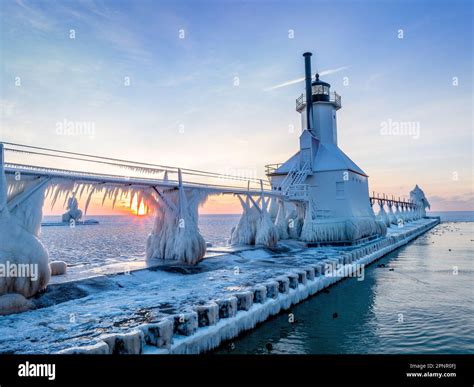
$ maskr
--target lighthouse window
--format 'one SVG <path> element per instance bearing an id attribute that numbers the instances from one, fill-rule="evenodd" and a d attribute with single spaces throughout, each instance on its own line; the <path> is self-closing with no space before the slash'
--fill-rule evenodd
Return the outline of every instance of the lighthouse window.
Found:
<path id="1" fill-rule="evenodd" d="M 329 93 L 329 88 L 326 86 L 323 87 L 324 94 L 328 95 Z"/>
<path id="2" fill-rule="evenodd" d="M 336 199 L 344 199 L 345 197 L 344 182 L 336 182 Z"/>
<path id="3" fill-rule="evenodd" d="M 316 85 L 314 86 L 313 87 L 313 93 L 316 94 L 323 94 L 323 87 L 320 85 Z"/>

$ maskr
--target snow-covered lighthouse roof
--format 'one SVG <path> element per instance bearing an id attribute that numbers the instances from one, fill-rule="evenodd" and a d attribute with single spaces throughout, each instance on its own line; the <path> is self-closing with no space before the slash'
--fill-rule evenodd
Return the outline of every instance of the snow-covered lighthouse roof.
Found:
<path id="1" fill-rule="evenodd" d="M 339 148 L 335 144 L 327 143 L 319 143 L 319 145 L 313 163 L 313 172 L 335 171 L 340 170 L 349 170 L 355 173 L 368 177 L 368 175 L 360 168 Z M 287 174 L 300 160 L 300 151 L 299 151 L 277 169 L 275 170 L 274 174 Z"/>
<path id="2" fill-rule="evenodd" d="M 320 143 L 315 157 L 313 170 L 316 172 L 320 171 L 343 170 L 349 170 L 361 175 L 368 176 L 364 171 L 360 168 L 339 148 L 335 144 L 327 143 Z"/>

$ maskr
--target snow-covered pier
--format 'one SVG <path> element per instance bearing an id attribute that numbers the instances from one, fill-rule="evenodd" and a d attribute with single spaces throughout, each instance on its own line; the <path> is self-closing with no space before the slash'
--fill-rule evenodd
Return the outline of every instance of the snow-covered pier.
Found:
<path id="1" fill-rule="evenodd" d="M 37 309 L 23 313 L 2 317 L 0 347 L 3 352 L 26 353 L 201 353 L 215 348 L 222 342 L 233 338 L 273 315 L 285 310 L 347 276 L 359 275 L 365 266 L 409 242 L 439 223 L 439 219 L 424 218 L 399 226 L 390 227 L 386 236 L 357 246 L 306 248 L 303 243 L 289 240 L 280 242 L 280 250 L 274 251 L 257 248 L 244 248 L 203 259 L 199 266 L 192 268 L 185 265 L 159 265 L 127 272 L 117 272 L 50 284 L 45 293 L 33 300 Z"/>

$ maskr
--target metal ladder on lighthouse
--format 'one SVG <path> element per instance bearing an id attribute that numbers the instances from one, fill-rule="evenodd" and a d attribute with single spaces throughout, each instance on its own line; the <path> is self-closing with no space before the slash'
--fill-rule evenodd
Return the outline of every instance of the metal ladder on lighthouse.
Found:
<path id="1" fill-rule="evenodd" d="M 309 194 L 308 185 L 304 183 L 306 179 L 311 172 L 311 170 L 309 162 L 306 162 L 301 169 L 297 163 L 293 167 L 288 173 L 281 185 L 281 189 L 284 196 L 291 200 L 307 200 Z"/>

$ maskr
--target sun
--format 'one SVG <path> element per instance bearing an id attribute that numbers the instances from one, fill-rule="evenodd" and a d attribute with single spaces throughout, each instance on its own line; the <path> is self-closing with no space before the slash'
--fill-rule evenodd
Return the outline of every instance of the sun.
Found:
<path id="1" fill-rule="evenodd" d="M 141 202 L 139 208 L 138 207 L 138 202 L 137 195 L 133 195 L 135 196 L 133 197 L 130 209 L 131 209 L 132 213 L 138 216 L 143 216 L 147 214 L 147 211 L 145 205 L 143 201 Z"/>

